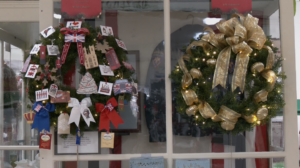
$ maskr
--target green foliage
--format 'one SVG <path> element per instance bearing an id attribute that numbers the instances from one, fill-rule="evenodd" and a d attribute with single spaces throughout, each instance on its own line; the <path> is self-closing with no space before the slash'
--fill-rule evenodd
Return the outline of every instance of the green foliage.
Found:
<path id="1" fill-rule="evenodd" d="M 72 88 L 63 84 L 64 77 L 75 65 L 76 60 L 78 60 L 78 56 L 77 47 L 76 43 L 71 43 L 66 59 L 65 64 L 63 64 L 61 69 L 62 75 L 56 78 L 59 80 L 59 85 L 58 83 L 59 90 L 70 91 L 71 97 L 76 98 L 80 101 L 87 96 L 86 95 L 78 94 L 76 92 L 76 88 Z M 111 76 L 107 77 L 107 82 L 114 83 L 118 79 L 122 78 L 130 81 L 134 80 L 131 77 L 133 73 L 130 70 L 126 69 L 122 62 L 127 60 L 126 53 L 122 48 L 118 47 L 114 36 L 110 36 L 105 38 L 109 44 L 115 51 L 118 57 L 119 61 L 122 66 L 118 69 L 113 71 L 115 75 L 119 74 L 121 77 Z M 92 101 L 93 106 L 89 107 L 90 110 L 95 119 L 96 123 L 91 122 L 90 126 L 88 128 L 82 117 L 80 120 L 80 127 L 81 131 L 90 130 L 96 130 L 99 125 L 99 120 L 100 114 L 97 114 L 95 108 L 94 103 L 100 103 L 105 104 L 110 98 L 115 97 L 117 101 L 119 95 L 115 95 L 112 91 L 112 96 L 108 96 L 99 94 L 91 94 L 90 97 Z M 27 84 L 28 90 L 28 97 L 31 102 L 32 103 L 27 105 L 28 108 L 32 108 L 32 105 L 35 101 L 35 91 L 40 90 L 43 86 L 48 89 L 53 82 L 47 81 L 49 82 L 45 87 L 42 83 L 42 79 L 41 81 L 35 81 L 34 79 L 24 78 L 24 80 Z M 36 43 L 41 43 L 45 46 L 47 45 L 51 45 L 51 39 L 55 39 L 54 45 L 58 45 L 60 51 L 64 50 L 63 49 L 64 43 L 64 35 L 59 32 L 62 26 L 58 26 L 53 34 L 46 39 L 41 36 L 41 40 Z M 67 103 L 56 103 L 55 105 L 56 109 L 54 113 L 49 113 L 50 117 L 50 125 L 56 127 L 57 123 L 58 116 L 63 112 L 70 113 L 72 108 L 69 108 Z M 82 46 L 87 48 L 92 45 L 97 45 L 96 37 L 100 29 L 95 30 L 88 25 L 83 23 L 82 27 L 89 30 L 90 34 L 85 36 L 85 42 Z M 93 77 L 97 85 L 99 85 L 100 81 L 105 81 L 105 78 L 101 74 L 99 68 L 95 68 L 87 70 L 86 71 L 85 66 L 81 65 L 80 66 L 79 74 L 84 75 L 88 71 Z M 107 58 L 101 52 L 96 50 L 96 54 L 98 59 L 98 63 L 101 65 L 105 64 L 108 65 Z M 46 61 L 49 61 L 50 65 L 50 70 L 55 67 L 56 60 L 57 56 L 50 56 L 46 55 Z M 35 64 L 39 64 L 40 60 L 39 55 L 35 56 L 32 56 L 31 61 Z M 76 134 L 77 127 L 73 122 L 71 125 L 71 134 Z M 125 94 L 125 99 L 129 101 L 132 96 L 129 94 Z M 39 65 L 43 68 L 45 66 Z M 48 102 L 46 100 L 45 104 Z"/>
<path id="2" fill-rule="evenodd" d="M 185 64 L 188 70 L 193 68 L 197 68 L 201 70 L 203 78 L 197 79 L 193 79 L 193 83 L 186 89 L 191 89 L 195 91 L 199 100 L 207 101 L 217 114 L 222 104 L 233 110 L 243 115 L 249 115 L 253 114 L 256 115 L 256 112 L 259 107 L 266 106 L 269 111 L 268 116 L 260 123 L 264 124 L 281 112 L 285 104 L 283 97 L 283 81 L 286 77 L 283 71 L 281 71 L 282 63 L 282 58 L 276 56 L 274 65 L 272 69 L 274 71 L 278 78 L 277 82 L 273 91 L 269 92 L 267 102 L 254 103 L 253 98 L 254 94 L 267 87 L 268 81 L 259 74 L 251 74 L 251 66 L 257 62 L 261 62 L 266 65 L 268 54 L 268 49 L 262 49 L 260 50 L 254 49 L 250 56 L 250 60 L 248 64 L 244 95 L 243 93 L 242 95 L 237 88 L 233 93 L 228 86 L 228 88 L 223 88 L 219 85 L 214 89 L 212 91 L 212 82 L 215 66 L 207 65 L 206 60 L 213 58 L 217 59 L 220 50 L 214 47 L 210 52 L 210 56 L 207 56 L 202 47 L 195 47 L 192 51 L 193 54 L 189 62 L 185 61 Z M 169 77 L 173 80 L 177 92 L 176 99 L 176 110 L 188 118 L 185 112 L 188 107 L 183 98 L 181 92 L 182 88 L 181 85 L 181 81 L 183 74 L 178 65 L 177 65 L 170 75 Z M 192 117 L 192 121 L 202 128 L 213 128 L 224 133 L 228 133 L 229 132 L 221 128 L 220 122 L 214 122 L 210 119 L 204 119 L 198 111 Z M 248 123 L 241 117 L 240 117 L 231 133 L 234 134 L 252 129 L 257 123 L 252 124 Z M 269 37 L 265 44 L 265 45 L 271 47 L 274 53 L 276 53 L 278 49 L 273 47 Z M 232 52 L 230 60 L 235 60 L 236 56 L 237 55 Z M 199 116 L 198 119 L 194 116 Z"/>

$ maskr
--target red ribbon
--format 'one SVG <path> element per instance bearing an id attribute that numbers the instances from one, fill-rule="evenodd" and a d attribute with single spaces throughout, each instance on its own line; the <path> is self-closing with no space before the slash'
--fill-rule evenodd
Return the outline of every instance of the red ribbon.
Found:
<path id="1" fill-rule="evenodd" d="M 90 33 L 88 29 L 86 28 L 81 28 L 77 30 L 73 30 L 65 27 L 65 28 L 60 29 L 60 31 L 61 33 L 66 35 L 67 34 L 82 34 L 89 35 Z"/>
<path id="2" fill-rule="evenodd" d="M 90 34 L 89 30 L 85 28 L 81 28 L 77 30 L 73 30 L 65 27 L 66 28 L 62 28 L 61 27 L 60 32 L 65 35 L 68 34 L 83 34 L 88 35 Z M 84 56 L 82 43 L 77 43 L 77 47 L 78 53 L 80 60 L 80 64 L 84 65 Z M 61 63 L 64 64 L 66 59 L 67 54 L 70 46 L 70 43 L 65 43 L 61 57 Z"/>
<path id="3" fill-rule="evenodd" d="M 106 105 L 99 103 L 97 103 L 95 104 L 97 113 L 101 113 L 100 118 L 99 126 L 99 130 L 100 132 L 103 128 L 104 129 L 107 131 L 109 131 L 109 122 L 110 120 L 116 129 L 117 129 L 118 125 L 124 123 L 124 122 L 122 119 L 114 109 L 114 107 L 118 106 L 118 104 L 115 98 L 113 97 L 107 101 Z"/>

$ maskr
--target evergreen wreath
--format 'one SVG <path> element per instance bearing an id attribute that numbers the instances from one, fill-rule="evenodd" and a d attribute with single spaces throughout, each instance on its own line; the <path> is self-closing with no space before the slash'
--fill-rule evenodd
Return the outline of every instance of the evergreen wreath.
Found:
<path id="1" fill-rule="evenodd" d="M 262 30 L 258 25 L 258 19 L 249 15 L 245 17 L 239 14 L 234 14 L 230 20 L 220 22 L 216 25 L 221 33 L 217 34 L 210 28 L 204 28 L 207 34 L 203 35 L 197 40 L 191 40 L 191 43 L 182 50 L 186 52 L 179 60 L 175 68 L 169 76 L 172 80 L 177 94 L 175 95 L 176 109 L 179 113 L 184 114 L 193 123 L 204 129 L 209 128 L 226 133 L 230 131 L 234 134 L 250 130 L 257 125 L 265 124 L 280 113 L 285 104 L 283 96 L 283 81 L 286 77 L 282 69 L 282 58 L 274 54 L 279 50 L 274 47 L 270 38 L 265 36 Z M 240 86 L 234 86 L 232 79 L 236 76 L 238 64 L 245 66 L 244 89 Z M 225 79 L 219 83 L 215 83 L 215 87 L 211 87 L 217 79 L 215 74 L 227 65 L 228 67 L 218 76 Z M 249 61 L 248 64 L 243 63 L 240 59 L 244 56 Z M 247 32 L 243 31 L 240 26 L 245 27 Z"/>
<path id="2" fill-rule="evenodd" d="M 87 71 L 91 74 L 95 81 L 98 86 L 100 81 L 106 81 L 112 83 L 119 79 L 128 79 L 129 83 L 135 80 L 131 78 L 133 72 L 128 69 L 123 65 L 123 61 L 127 61 L 126 51 L 119 47 L 114 36 L 108 36 L 104 38 L 108 43 L 110 47 L 114 49 L 121 65 L 120 69 L 114 70 L 115 76 L 107 76 L 105 77 L 101 75 L 99 68 L 94 68 L 87 70 L 84 65 L 80 65 L 80 69 L 79 74 L 84 75 Z M 63 84 L 64 76 L 68 73 L 70 69 L 74 68 L 76 61 L 78 58 L 78 53 L 76 43 L 71 43 L 66 59 L 65 63 L 61 66 L 61 75 L 57 77 L 57 83 L 59 90 L 70 91 L 70 97 L 77 98 L 81 102 L 82 99 L 86 97 L 86 95 L 79 94 L 75 93 L 77 88 L 72 88 Z M 87 131 L 98 130 L 99 123 L 99 119 L 100 115 L 97 114 L 95 108 L 95 103 L 100 103 L 105 104 L 110 98 L 115 97 L 117 101 L 120 95 L 115 96 L 112 92 L 111 96 L 107 96 L 98 94 L 93 94 L 89 95 L 91 99 L 93 106 L 89 107 L 90 110 L 95 119 L 96 123 L 91 122 L 90 127 L 87 127 L 84 121 L 81 116 L 79 125 L 81 131 Z M 41 88 L 50 88 L 50 85 L 54 82 L 48 82 L 45 86 L 41 81 L 37 81 L 34 79 L 24 77 L 23 79 L 27 85 L 25 89 L 27 89 L 28 95 L 30 102 L 27 106 L 28 110 L 32 108 L 32 104 L 36 101 L 35 96 L 35 90 L 41 90 Z M 53 45 L 57 45 L 59 47 L 59 51 L 62 51 L 65 43 L 64 39 L 64 35 L 60 33 L 60 29 L 65 26 L 61 23 L 60 26 L 56 27 L 54 33 L 47 38 L 41 37 L 41 41 L 39 41 L 35 44 L 52 45 L 51 40 L 55 39 Z M 85 36 L 85 42 L 83 43 L 83 47 L 96 46 L 97 41 L 103 44 L 105 42 L 101 36 L 99 39 L 98 33 L 100 32 L 100 28 L 95 29 L 91 27 L 87 24 L 83 23 L 81 28 L 87 28 L 91 34 Z M 56 129 L 57 125 L 58 116 L 62 113 L 71 113 L 72 108 L 68 107 L 68 103 L 59 103 L 55 104 L 56 108 L 54 113 L 49 113 L 50 117 L 50 125 Z M 98 60 L 99 65 L 105 65 L 109 66 L 108 62 L 104 54 L 100 51 L 95 50 Z M 46 52 L 46 61 L 49 62 L 50 67 L 56 67 L 56 56 L 50 56 Z M 31 57 L 31 64 L 39 64 L 40 58 L 38 54 Z M 73 123 L 71 123 L 71 134 L 75 135 L 77 130 L 77 126 Z M 131 95 L 125 93 L 124 100 L 130 101 Z M 47 104 L 49 100 L 47 100 L 42 103 Z M 45 65 L 40 65 L 43 70 Z M 26 55 L 24 61 L 29 56 L 29 54 L 26 58 Z"/>

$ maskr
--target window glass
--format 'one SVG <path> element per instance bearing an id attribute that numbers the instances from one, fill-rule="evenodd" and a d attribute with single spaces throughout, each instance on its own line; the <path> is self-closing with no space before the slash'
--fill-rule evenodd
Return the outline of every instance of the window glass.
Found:
<path id="1" fill-rule="evenodd" d="M 0 150 L 0 154 L 1 158 L 0 162 L 0 166 L 4 168 L 24 167 L 32 167 L 39 168 L 40 166 L 40 158 L 39 151 L 21 151 L 23 150 L 17 151 L 12 150 L 6 151 Z"/>
<path id="2" fill-rule="evenodd" d="M 38 23 L 32 23 L 28 22 L 24 23 L 14 23 L 0 22 L 0 47 L 2 52 L 0 53 L 1 61 L 1 98 L 0 98 L 2 106 L 0 112 L 0 132 L 1 136 L 0 145 L 37 145 L 38 138 L 37 134 L 38 133 L 31 129 L 31 125 L 26 123 L 31 121 L 32 119 L 27 120 L 22 116 L 30 111 L 26 108 L 28 102 L 27 97 L 26 86 L 23 80 L 23 75 L 20 71 L 23 67 L 24 58 L 30 48 L 39 37 L 39 27 Z M 20 25 L 22 25 L 22 29 L 18 29 Z"/>
<path id="3" fill-rule="evenodd" d="M 280 42 L 279 1 L 246 1 L 242 3 L 237 1 L 235 2 L 241 6 L 234 8 L 230 8 L 231 1 L 196 1 L 192 0 L 188 1 L 175 0 L 170 3 L 171 11 L 171 43 L 172 85 L 173 143 L 173 149 L 175 153 L 197 153 L 220 152 L 248 152 L 271 151 L 284 151 L 283 138 L 284 140 L 282 108 L 277 108 L 275 104 L 266 102 L 254 103 L 251 98 L 254 94 L 253 90 L 257 89 L 257 83 L 250 83 L 248 82 L 262 74 L 252 74 L 250 65 L 257 61 L 259 55 L 265 53 L 262 57 L 267 58 L 268 52 L 266 49 L 254 50 L 250 54 L 250 63 L 244 68 L 249 75 L 246 79 L 246 88 L 244 93 L 240 86 L 233 92 L 231 91 L 233 79 L 237 79 L 235 72 L 237 62 L 233 48 L 228 58 L 228 67 L 225 71 L 219 70 L 226 66 L 218 63 L 217 59 L 228 44 L 217 43 L 212 39 L 216 39 L 218 34 L 223 33 L 221 28 L 215 25 L 220 21 L 224 22 L 232 17 L 230 15 L 244 9 L 244 16 L 248 13 L 259 19 L 257 25 L 261 27 L 265 35 L 269 38 L 265 44 L 269 46 L 273 50 L 276 60 L 281 59 Z M 220 113 L 221 105 L 225 105 L 239 114 L 244 114 L 237 121 L 231 120 L 234 127 L 233 131 L 227 126 L 222 127 L 228 120 L 221 118 L 219 121 L 213 122 L 213 118 Z M 251 114 L 257 114 L 259 107 L 264 107 L 268 108 L 268 115 L 275 117 L 266 124 L 264 123 L 265 119 L 260 120 L 255 117 L 255 123 L 251 123 L 245 122 L 244 116 Z M 276 85 L 275 89 L 269 92 L 268 101 L 274 101 L 274 93 L 279 100 L 278 105 L 283 102 L 282 87 Z M 281 68 L 276 68 L 275 72 L 278 77 L 277 83 L 282 82 L 281 77 Z M 218 82 L 218 78 L 223 80 L 222 76 L 227 76 L 224 79 L 226 88 L 222 87 L 222 80 Z M 209 30 L 215 33 L 208 38 Z M 207 107 L 206 102 L 212 107 L 213 112 Z M 192 91 L 195 91 L 197 98 L 193 98 Z M 242 19 L 236 20 L 243 26 Z M 265 65 L 267 59 L 261 60 Z M 219 77 L 215 76 L 218 69 Z M 225 38 L 230 36 L 230 34 L 225 34 Z M 214 82 L 216 83 L 216 87 L 212 88 Z M 210 28 L 205 31 L 206 26 Z M 246 38 L 244 42 L 249 42 Z M 262 78 L 260 80 L 268 81 Z M 185 72 L 184 66 L 187 68 Z M 179 63 L 182 61 L 183 65 Z"/>

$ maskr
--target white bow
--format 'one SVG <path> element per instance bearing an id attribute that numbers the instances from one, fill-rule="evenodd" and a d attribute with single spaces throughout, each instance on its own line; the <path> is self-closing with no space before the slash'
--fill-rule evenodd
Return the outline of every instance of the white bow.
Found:
<path id="1" fill-rule="evenodd" d="M 68 102 L 68 107 L 73 107 L 71 111 L 71 112 L 68 124 L 70 124 L 74 122 L 77 126 L 78 127 L 79 127 L 80 115 L 81 114 L 87 125 L 90 126 L 90 122 L 95 122 L 95 121 L 92 114 L 91 113 L 88 107 L 92 106 L 92 103 L 90 97 L 86 97 L 79 103 L 78 99 L 74 98 L 71 98 L 71 102 L 69 104 Z"/>

